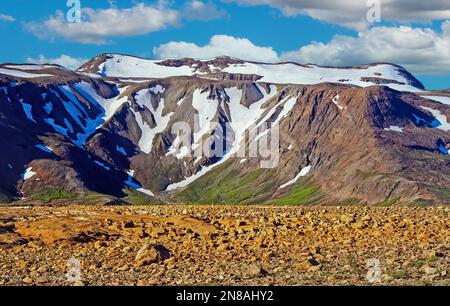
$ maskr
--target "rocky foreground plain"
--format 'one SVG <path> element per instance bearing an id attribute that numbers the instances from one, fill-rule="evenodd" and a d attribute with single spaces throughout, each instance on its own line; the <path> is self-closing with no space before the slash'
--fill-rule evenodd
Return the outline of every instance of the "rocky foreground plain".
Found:
<path id="1" fill-rule="evenodd" d="M 0 207 L 0 285 L 74 285 L 81 286 L 106 285 L 450 285 L 450 207 L 415 208 L 319 207 L 315 208 L 220 206 L 179 206 L 116 207 L 82 206 L 47 207 Z"/>

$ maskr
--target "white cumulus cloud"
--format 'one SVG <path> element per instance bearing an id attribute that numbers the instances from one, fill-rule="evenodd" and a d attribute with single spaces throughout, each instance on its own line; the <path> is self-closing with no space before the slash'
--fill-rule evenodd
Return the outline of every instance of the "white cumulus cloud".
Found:
<path id="1" fill-rule="evenodd" d="M 0 21 L 2 21 L 13 22 L 17 20 L 12 16 L 4 14 L 1 14 L 0 12 Z"/>
<path id="2" fill-rule="evenodd" d="M 203 46 L 199 46 L 193 43 L 187 42 L 170 42 L 157 47 L 153 50 L 155 56 L 160 59 L 173 58 L 182 58 L 187 57 L 199 59 L 209 59 L 224 55 L 239 58 L 245 60 L 268 62 L 278 62 L 278 54 L 270 47 L 263 47 L 255 45 L 249 40 L 244 38 L 240 38 L 224 35 L 215 35 L 210 40 L 208 44 Z"/>
<path id="3" fill-rule="evenodd" d="M 183 13 L 183 17 L 188 20 L 212 20 L 219 19 L 223 17 L 227 16 L 227 12 L 223 9 L 218 8 L 213 2 L 205 2 L 197 0 L 187 1 L 184 7 Z"/>
<path id="4" fill-rule="evenodd" d="M 28 57 L 27 60 L 28 63 L 39 64 L 57 64 L 72 70 L 76 70 L 78 68 L 88 60 L 86 59 L 73 57 L 63 54 L 61 56 L 54 58 L 48 58 L 41 54 L 36 58 Z"/>
<path id="5" fill-rule="evenodd" d="M 450 74 L 450 20 L 442 23 L 440 32 L 427 28 L 413 28 L 408 26 L 388 27 L 375 27 L 359 32 L 357 36 L 336 35 L 330 42 L 313 42 L 296 50 L 283 52 L 279 54 L 271 47 L 258 46 L 246 38 L 237 38 L 225 35 L 217 35 L 212 37 L 208 44 L 202 46 L 189 42 L 169 42 L 154 49 L 154 55 L 159 59 L 187 57 L 201 59 L 208 59 L 223 55 L 239 58 L 245 60 L 264 62 L 292 61 L 305 64 L 307 63 L 331 66 L 348 66 L 380 62 L 389 62 L 403 66 L 413 73 L 420 74 Z"/>
<path id="6" fill-rule="evenodd" d="M 345 0 L 247 0 L 222 0 L 226 2 L 235 2 L 244 5 L 268 5 L 281 10 L 284 14 L 289 16 L 298 15 L 307 15 L 315 19 L 331 23 L 339 24 L 347 27 L 362 30 L 368 26 L 367 14 L 374 4 L 379 3 L 380 13 L 382 19 L 386 21 L 411 22 L 428 22 L 434 20 L 444 20 L 450 18 L 450 1 L 446 0 Z"/>
<path id="7" fill-rule="evenodd" d="M 359 33 L 357 37 L 336 35 L 329 43 L 315 42 L 302 47 L 296 51 L 285 52 L 280 56 L 284 60 L 289 60 L 304 63 L 312 63 L 322 65 L 344 66 L 377 62 L 390 62 L 404 66 L 413 73 L 426 74 L 450 74 L 450 21 L 442 23 L 442 32 L 437 32 L 431 29 L 413 28 L 407 26 L 391 27 L 375 27 Z"/>
<path id="8" fill-rule="evenodd" d="M 110 38 L 130 36 L 138 35 L 142 35 L 161 30 L 168 27 L 177 25 L 179 21 L 180 17 L 179 13 L 164 6 L 164 2 L 156 6 L 152 6 L 139 3 L 130 8 L 120 9 L 113 7 L 106 9 L 102 9 L 82 8 L 82 21 L 79 23 L 70 23 L 66 21 L 66 17 L 62 11 L 57 11 L 55 15 L 42 22 L 34 22 L 26 23 L 24 26 L 36 36 L 42 39 L 54 39 L 60 37 L 73 41 L 89 44 L 102 44 L 107 42 Z"/>

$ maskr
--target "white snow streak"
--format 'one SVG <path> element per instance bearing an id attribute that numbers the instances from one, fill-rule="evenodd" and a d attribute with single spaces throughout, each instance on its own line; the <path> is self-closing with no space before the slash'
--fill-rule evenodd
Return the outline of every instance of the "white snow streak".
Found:
<path id="1" fill-rule="evenodd" d="M 22 175 L 22 179 L 25 181 L 29 179 L 35 175 L 38 174 L 32 171 L 32 167 L 30 167 L 25 170 L 25 171 Z"/>
<path id="2" fill-rule="evenodd" d="M 391 126 L 388 128 L 383 129 L 387 131 L 392 131 L 396 132 L 403 133 L 403 130 L 404 128 L 396 126 Z"/>
<path id="3" fill-rule="evenodd" d="M 280 186 L 279 189 L 283 189 L 289 186 L 294 184 L 302 177 L 306 176 L 310 171 L 312 167 L 311 166 L 307 166 L 300 171 L 295 178 L 288 182 Z"/>
<path id="4" fill-rule="evenodd" d="M 421 107 L 421 108 L 426 110 L 432 114 L 436 119 L 439 123 L 440 124 L 433 124 L 433 126 L 444 131 L 450 131 L 450 124 L 447 120 L 447 117 L 444 115 L 438 110 L 433 109 L 428 107 L 422 106 Z"/>

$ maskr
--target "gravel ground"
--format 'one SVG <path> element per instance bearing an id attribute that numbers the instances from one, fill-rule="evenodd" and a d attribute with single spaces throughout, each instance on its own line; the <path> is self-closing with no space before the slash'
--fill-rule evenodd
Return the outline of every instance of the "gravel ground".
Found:
<path id="1" fill-rule="evenodd" d="M 62 207 L 12 207 L 0 208 L 0 285 L 76 285 L 80 286 L 103 285 L 372 285 L 450 285 L 450 208 L 381 208 L 347 207 L 288 208 L 231 206 L 163 206 L 129 207 L 66 206 Z"/>

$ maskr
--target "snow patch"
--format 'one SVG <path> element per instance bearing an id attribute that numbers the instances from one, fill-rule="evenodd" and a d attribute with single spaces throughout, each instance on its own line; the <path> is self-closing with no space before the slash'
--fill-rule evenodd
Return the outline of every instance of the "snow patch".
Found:
<path id="1" fill-rule="evenodd" d="M 337 83 L 351 84 L 363 87 L 378 85 L 375 83 L 362 81 L 363 78 L 381 74 L 384 79 L 390 79 L 407 84 L 408 80 L 399 72 L 398 68 L 392 65 L 384 64 L 369 66 L 366 68 L 357 67 L 353 68 L 343 68 L 321 67 L 311 65 L 303 66 L 291 63 L 287 63 L 274 65 L 272 64 L 246 63 L 242 65 L 233 65 L 222 70 L 229 73 L 253 74 L 263 76 L 258 82 L 293 84 L 302 84 L 306 85 L 324 83 L 326 82 Z M 410 85 L 392 84 L 385 85 L 396 90 L 400 90 L 416 92 L 420 90 Z"/>
<path id="2" fill-rule="evenodd" d="M 57 132 L 67 137 L 68 137 L 67 129 L 55 123 L 55 120 L 51 118 L 47 118 L 43 120 L 49 125 Z"/>
<path id="3" fill-rule="evenodd" d="M 435 118 L 435 122 L 434 120 L 431 125 L 436 128 L 440 129 L 447 132 L 448 131 L 450 131 L 450 124 L 447 120 L 447 117 L 444 115 L 438 110 L 433 109 L 428 107 L 422 106 L 420 106 L 421 108 L 426 110 L 432 114 Z M 417 117 L 416 119 L 419 117 L 416 116 L 414 117 Z"/>
<path id="4" fill-rule="evenodd" d="M 38 174 L 32 171 L 32 167 L 30 167 L 25 170 L 25 171 L 22 175 L 22 179 L 25 181 L 29 179 L 35 175 Z"/>
<path id="5" fill-rule="evenodd" d="M 74 128 L 73 126 L 67 118 L 65 118 L 64 121 L 64 123 L 71 133 L 74 133 Z"/>
<path id="6" fill-rule="evenodd" d="M 153 192 L 149 190 L 142 188 L 143 187 L 139 184 L 134 182 L 133 180 L 135 171 L 134 170 L 130 170 L 126 173 L 128 174 L 128 179 L 124 183 L 131 188 L 137 191 L 153 197 L 155 196 Z"/>
<path id="7" fill-rule="evenodd" d="M 117 151 L 123 155 L 127 157 L 128 157 L 128 154 L 127 154 L 125 149 L 123 147 L 116 145 L 116 151 Z"/>
<path id="8" fill-rule="evenodd" d="M 260 92 L 263 93 L 263 98 L 260 100 L 247 107 L 241 104 L 242 96 L 242 90 L 235 88 L 230 88 L 225 91 L 229 99 L 229 106 L 231 118 L 230 125 L 235 135 L 235 137 L 230 154 L 237 152 L 240 144 L 245 139 L 245 133 L 263 114 L 265 110 L 262 106 L 277 94 L 277 88 L 273 85 L 270 86 L 270 93 L 268 93 L 261 86 L 257 85 Z"/>
<path id="9" fill-rule="evenodd" d="M 21 99 L 19 100 L 22 105 L 22 106 L 27 118 L 31 121 L 35 123 L 38 123 L 34 120 L 32 112 L 32 105 L 24 102 L 23 99 Z"/>
<path id="10" fill-rule="evenodd" d="M 392 131 L 396 132 L 403 133 L 403 130 L 404 128 L 396 126 L 391 126 L 388 128 L 383 129 L 387 131 Z"/>
<path id="11" fill-rule="evenodd" d="M 439 151 L 445 155 L 450 155 L 450 150 L 447 150 L 444 145 L 440 144 L 442 145 L 439 145 Z"/>
<path id="12" fill-rule="evenodd" d="M 292 63 L 270 64 L 246 62 L 242 64 L 235 64 L 224 68 L 212 66 L 208 67 L 215 72 L 225 72 L 235 74 L 259 75 L 263 77 L 257 82 L 263 82 L 275 84 L 301 84 L 306 85 L 323 83 L 327 82 L 336 83 L 351 84 L 363 87 L 374 86 L 379 86 L 375 83 L 362 81 L 364 77 L 368 78 L 381 75 L 383 79 L 394 80 L 401 83 L 408 84 L 408 80 L 400 70 L 399 68 L 393 65 L 383 64 L 372 65 L 350 68 L 345 68 L 321 67 L 313 65 L 300 65 Z M 105 76 L 124 78 L 164 78 L 178 76 L 190 76 L 197 75 L 203 78 L 208 78 L 208 72 L 203 72 L 197 71 L 195 65 L 174 67 L 162 65 L 161 61 L 157 61 L 137 58 L 123 55 L 114 55 L 99 66 L 99 73 Z M 396 84 L 392 83 L 386 85 L 396 90 L 417 92 L 422 90 L 410 85 Z"/>
<path id="13" fill-rule="evenodd" d="M 155 61 L 122 55 L 113 55 L 113 57 L 107 60 L 98 67 L 104 77 L 105 76 L 127 78 L 165 78 L 175 76 L 193 76 L 196 70 L 188 66 L 174 67 L 159 65 L 160 61 Z"/>
<path id="14" fill-rule="evenodd" d="M 50 114 L 52 112 L 53 108 L 53 103 L 51 102 L 49 102 L 44 105 L 44 109 L 47 114 Z"/>
<path id="15" fill-rule="evenodd" d="M 50 147 L 42 145 L 43 144 L 37 144 L 35 147 L 45 152 L 49 153 L 53 153 L 53 149 L 50 148 Z"/>
<path id="16" fill-rule="evenodd" d="M 47 74 L 34 74 L 25 72 L 18 70 L 14 70 L 10 69 L 0 68 L 0 74 L 7 75 L 20 78 L 33 78 L 48 77 L 52 77 L 55 75 Z"/>
<path id="17" fill-rule="evenodd" d="M 448 105 L 450 105 L 450 97 L 442 96 L 421 96 L 421 97 L 432 100 Z"/>
<path id="18" fill-rule="evenodd" d="M 139 146 L 142 152 L 148 154 L 152 151 L 153 141 L 156 135 L 162 132 L 166 129 L 171 118 L 174 112 L 164 115 L 163 117 L 163 112 L 165 107 L 165 103 L 164 99 L 160 99 L 157 109 L 154 108 L 152 104 L 149 90 L 141 90 L 135 95 L 136 102 L 140 107 L 149 109 L 148 110 L 152 113 L 155 120 L 155 128 L 152 129 L 147 122 L 144 121 L 142 116 L 140 113 L 133 110 L 132 111 L 140 128 L 142 133 L 141 138 L 139 141 Z"/>
<path id="19" fill-rule="evenodd" d="M 311 166 L 307 166 L 302 169 L 301 170 L 297 175 L 295 178 L 288 182 L 280 186 L 279 189 L 283 189 L 287 187 L 296 183 L 300 178 L 305 176 L 310 172 L 312 167 Z"/>
<path id="20" fill-rule="evenodd" d="M 164 88 L 160 85 L 156 85 L 156 86 L 149 89 L 150 92 L 154 94 L 161 94 L 165 92 L 165 88 Z"/>
<path id="21" fill-rule="evenodd" d="M 128 101 L 126 96 L 119 99 L 116 99 L 129 87 L 120 88 L 119 93 L 116 97 L 109 99 L 103 98 L 102 96 L 98 95 L 94 88 L 88 83 L 83 81 L 83 82 L 78 83 L 73 86 L 76 91 L 84 97 L 95 105 L 99 105 L 104 111 L 103 115 L 95 120 L 96 124 L 94 130 L 102 124 L 110 119 L 114 114 L 124 103 Z"/>
<path id="22" fill-rule="evenodd" d="M 195 149 L 202 144 L 198 143 L 202 138 L 211 128 L 211 122 L 216 115 L 218 111 L 219 101 L 216 99 L 212 100 L 208 99 L 209 95 L 209 91 L 202 92 L 202 90 L 196 89 L 193 94 L 192 106 L 196 110 L 198 114 L 198 118 L 199 130 L 196 132 L 194 132 L 194 142 L 195 146 L 194 149 Z"/>
<path id="23" fill-rule="evenodd" d="M 166 155 L 166 156 L 173 155 L 178 159 L 182 159 L 190 154 L 190 152 L 189 148 L 185 145 L 181 146 L 181 139 L 179 135 L 177 135 L 177 136 L 173 142 L 173 143 L 168 152 Z"/>
<path id="24" fill-rule="evenodd" d="M 108 171 L 112 170 L 111 169 L 111 168 L 107 166 L 103 163 L 98 161 L 94 161 L 94 163 L 95 163 L 99 166 Z"/>
<path id="25" fill-rule="evenodd" d="M 46 65 L 29 65 L 24 64 L 20 65 L 7 65 L 3 67 L 14 69 L 17 70 L 27 70 L 29 71 L 34 70 L 38 70 L 55 68 L 59 68 L 58 66 Z"/>
<path id="26" fill-rule="evenodd" d="M 342 110 L 345 108 L 339 104 L 340 95 L 339 94 L 335 96 L 332 100 L 332 102 L 340 109 L 338 110 Z"/>

